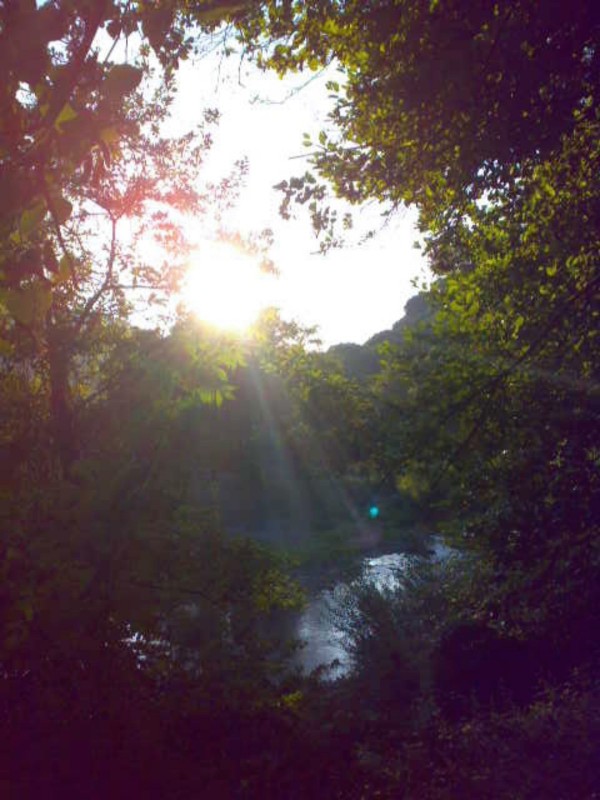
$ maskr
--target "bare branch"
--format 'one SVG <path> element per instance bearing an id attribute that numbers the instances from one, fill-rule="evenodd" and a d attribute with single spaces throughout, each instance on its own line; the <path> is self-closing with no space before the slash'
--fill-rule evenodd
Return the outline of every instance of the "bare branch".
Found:
<path id="1" fill-rule="evenodd" d="M 111 215 L 111 240 L 105 275 L 104 279 L 98 289 L 89 299 L 85 305 L 75 327 L 75 331 L 79 332 L 85 324 L 91 312 L 104 293 L 110 288 L 112 282 L 114 271 L 114 265 L 116 257 L 116 233 L 118 220 Z"/>

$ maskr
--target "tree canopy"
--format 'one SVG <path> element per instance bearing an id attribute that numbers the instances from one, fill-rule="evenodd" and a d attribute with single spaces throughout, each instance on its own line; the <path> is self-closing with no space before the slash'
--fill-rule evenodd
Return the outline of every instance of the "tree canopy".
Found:
<path id="1" fill-rule="evenodd" d="M 598 91 L 598 43 L 600 24 L 597 4 L 585 1 L 570 9 L 559 3 L 512 2 L 508 4 L 448 2 L 417 3 L 386 0 L 375 2 L 266 3 L 243 29 L 245 44 L 262 65 L 284 72 L 333 64 L 340 68 L 340 81 L 330 81 L 332 133 L 323 132 L 318 142 L 309 144 L 316 173 L 331 183 L 336 193 L 356 203 L 373 198 L 396 205 L 416 203 L 420 211 L 423 229 L 436 241 L 445 241 L 463 216 L 472 212 L 474 204 L 495 190 L 517 185 L 533 166 L 560 147 L 561 136 L 571 133 L 579 115 L 594 114 L 594 99 Z M 305 176 L 282 184 L 287 203 L 319 200 L 324 187 Z M 439 269 L 449 268 L 442 257 L 433 261 Z M 317 217 L 318 223 L 327 225 L 324 217 Z"/>

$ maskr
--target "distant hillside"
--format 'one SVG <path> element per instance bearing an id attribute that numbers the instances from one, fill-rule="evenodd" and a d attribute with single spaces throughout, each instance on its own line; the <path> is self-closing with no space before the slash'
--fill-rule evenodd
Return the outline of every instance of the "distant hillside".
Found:
<path id="1" fill-rule="evenodd" d="M 403 339 L 404 331 L 431 316 L 431 311 L 427 295 L 421 293 L 409 299 L 405 306 L 405 315 L 393 325 L 391 329 L 382 331 L 374 335 L 362 345 L 351 343 L 342 343 L 329 348 L 328 353 L 337 357 L 341 360 L 348 375 L 362 380 L 379 371 L 380 361 L 377 349 L 380 345 L 386 342 L 398 345 Z"/>

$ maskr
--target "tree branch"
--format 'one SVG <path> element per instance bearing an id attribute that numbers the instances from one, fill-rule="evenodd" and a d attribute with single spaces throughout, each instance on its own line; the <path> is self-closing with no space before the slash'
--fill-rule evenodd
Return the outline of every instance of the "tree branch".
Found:
<path id="1" fill-rule="evenodd" d="M 60 221 L 59 221 L 53 201 L 44 178 L 42 176 L 42 192 L 48 208 L 54 227 L 57 238 L 63 254 L 68 261 L 71 274 L 77 289 L 78 283 L 75 272 L 73 259 L 67 248 L 62 234 Z"/>
<path id="2" fill-rule="evenodd" d="M 81 331 L 94 307 L 103 294 L 109 289 L 112 282 L 114 271 L 114 264 L 116 256 L 116 230 L 118 220 L 111 215 L 111 240 L 105 276 L 100 286 L 94 294 L 88 300 L 75 326 L 75 333 Z"/>

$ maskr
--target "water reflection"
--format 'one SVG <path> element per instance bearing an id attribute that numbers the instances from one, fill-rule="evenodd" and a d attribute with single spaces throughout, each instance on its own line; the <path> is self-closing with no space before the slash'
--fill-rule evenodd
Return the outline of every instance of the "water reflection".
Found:
<path id="1" fill-rule="evenodd" d="M 306 644 L 297 654 L 297 663 L 304 671 L 309 672 L 319 667 L 335 662 L 335 666 L 327 671 L 326 678 L 333 679 L 343 676 L 350 668 L 350 658 L 344 647 L 343 635 L 337 628 L 334 621 L 337 612 L 341 611 L 354 582 L 340 581 L 332 587 L 319 591 L 309 596 L 308 604 L 298 621 L 295 635 Z M 379 590 L 396 585 L 401 574 L 408 564 L 409 557 L 402 553 L 393 553 L 362 559 L 362 577 L 372 582 Z"/>

